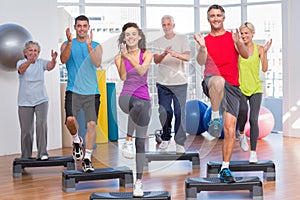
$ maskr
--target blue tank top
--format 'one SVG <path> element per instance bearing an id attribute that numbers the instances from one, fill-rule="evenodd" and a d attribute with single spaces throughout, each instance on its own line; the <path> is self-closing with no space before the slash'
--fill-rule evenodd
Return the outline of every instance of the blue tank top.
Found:
<path id="1" fill-rule="evenodd" d="M 73 38 L 72 43 L 71 51 L 69 59 L 66 64 L 66 66 L 68 73 L 68 79 L 67 86 L 66 90 L 74 92 L 78 94 L 85 95 L 99 94 L 97 77 L 96 72 L 97 70 L 90 58 L 86 42 L 80 42 Z M 92 48 L 96 48 L 99 44 L 99 43 L 93 41 L 92 44 Z"/>
<path id="2" fill-rule="evenodd" d="M 122 90 L 120 94 L 121 96 L 126 95 L 128 95 L 133 96 L 137 98 L 146 100 L 150 100 L 150 98 L 147 81 L 148 73 L 148 69 L 147 71 L 143 76 L 139 75 L 132 65 L 131 64 L 126 58 L 124 61 L 126 69 L 126 79 L 124 82 Z M 143 56 L 144 52 L 141 51 L 140 54 L 139 60 L 139 64 L 142 65 L 143 63 Z"/>

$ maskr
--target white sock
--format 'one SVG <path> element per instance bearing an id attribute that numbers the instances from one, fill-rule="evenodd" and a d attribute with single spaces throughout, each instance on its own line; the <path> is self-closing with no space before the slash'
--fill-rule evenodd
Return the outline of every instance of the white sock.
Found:
<path id="1" fill-rule="evenodd" d="M 227 162 L 223 161 L 222 164 L 221 170 L 225 168 L 229 168 L 229 162 Z"/>
<path id="2" fill-rule="evenodd" d="M 93 150 L 86 149 L 85 151 L 85 155 L 84 158 L 88 158 L 91 162 L 91 158 Z"/>
<path id="3" fill-rule="evenodd" d="M 76 135 L 72 135 L 73 141 L 75 143 L 80 143 L 80 139 L 78 133 L 74 134 Z"/>
<path id="4" fill-rule="evenodd" d="M 211 118 L 212 120 L 218 118 L 220 118 L 219 111 L 212 111 Z"/>

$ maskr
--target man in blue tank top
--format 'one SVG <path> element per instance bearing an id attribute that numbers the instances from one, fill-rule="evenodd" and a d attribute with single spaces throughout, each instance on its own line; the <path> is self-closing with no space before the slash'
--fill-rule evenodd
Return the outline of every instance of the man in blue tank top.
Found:
<path id="1" fill-rule="evenodd" d="M 94 171 L 91 160 L 91 156 L 96 139 L 96 129 L 98 114 L 100 103 L 100 94 L 98 89 L 98 85 L 96 73 L 97 68 L 99 68 L 102 60 L 102 48 L 100 44 L 92 40 L 92 31 L 89 32 L 90 27 L 88 18 L 83 15 L 79 15 L 75 20 L 74 30 L 76 31 L 76 38 L 72 38 L 71 32 L 69 28 L 66 29 L 66 33 L 67 41 L 64 42 L 61 47 L 61 53 L 60 58 L 62 63 L 65 64 L 68 72 L 68 79 L 65 97 L 66 125 L 73 138 L 73 155 L 76 160 L 82 160 L 82 168 L 84 172 Z M 78 135 L 78 125 L 76 117 L 81 108 L 84 112 L 87 131 L 85 138 L 86 147 L 84 157 L 83 159 L 82 139 Z"/>

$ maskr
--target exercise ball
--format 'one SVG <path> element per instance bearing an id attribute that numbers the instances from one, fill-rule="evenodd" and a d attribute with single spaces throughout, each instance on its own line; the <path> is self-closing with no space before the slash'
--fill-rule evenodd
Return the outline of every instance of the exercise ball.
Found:
<path id="1" fill-rule="evenodd" d="M 204 114 L 208 106 L 203 102 L 199 100 L 191 100 L 186 102 L 186 129 L 187 133 L 197 135 L 201 134 L 206 131 L 204 127 L 202 122 Z"/>
<path id="2" fill-rule="evenodd" d="M 0 67 L 2 70 L 9 71 L 15 71 L 16 69 L 16 62 L 24 57 L 23 50 L 23 49 L 25 42 L 31 40 L 32 37 L 30 33 L 24 28 L 23 27 L 16 24 L 5 24 L 0 26 L 0 36 L 1 34 L 0 41 Z"/>
<path id="3" fill-rule="evenodd" d="M 275 120 L 273 115 L 271 111 L 266 108 L 262 106 L 260 108 L 258 120 L 259 134 L 258 139 L 261 139 L 265 137 L 271 133 L 273 129 L 275 124 Z M 250 137 L 250 125 L 249 121 L 247 121 L 245 125 L 245 127 L 244 131 L 247 137 Z M 248 118 L 249 120 L 249 111 L 248 113 Z"/>

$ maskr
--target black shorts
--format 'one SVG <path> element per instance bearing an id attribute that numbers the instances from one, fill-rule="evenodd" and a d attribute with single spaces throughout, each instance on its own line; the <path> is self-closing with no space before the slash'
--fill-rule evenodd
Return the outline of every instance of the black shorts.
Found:
<path id="1" fill-rule="evenodd" d="M 225 112 L 223 111 L 228 112 L 237 118 L 238 117 L 239 109 L 239 104 L 240 98 L 242 94 L 239 87 L 230 85 L 227 81 L 225 81 L 224 96 L 222 103 L 220 107 L 220 111 L 221 113 Z M 207 97 L 209 97 L 209 93 L 208 82 L 211 77 L 212 76 L 207 76 L 202 82 L 202 87 L 203 91 Z"/>
<path id="2" fill-rule="evenodd" d="M 65 106 L 66 118 L 70 116 L 74 116 L 76 117 L 80 110 L 81 109 L 83 110 L 86 122 L 93 121 L 97 123 L 99 110 L 100 104 L 100 94 L 90 95 L 81 95 L 70 91 L 66 91 L 65 94 Z"/>

